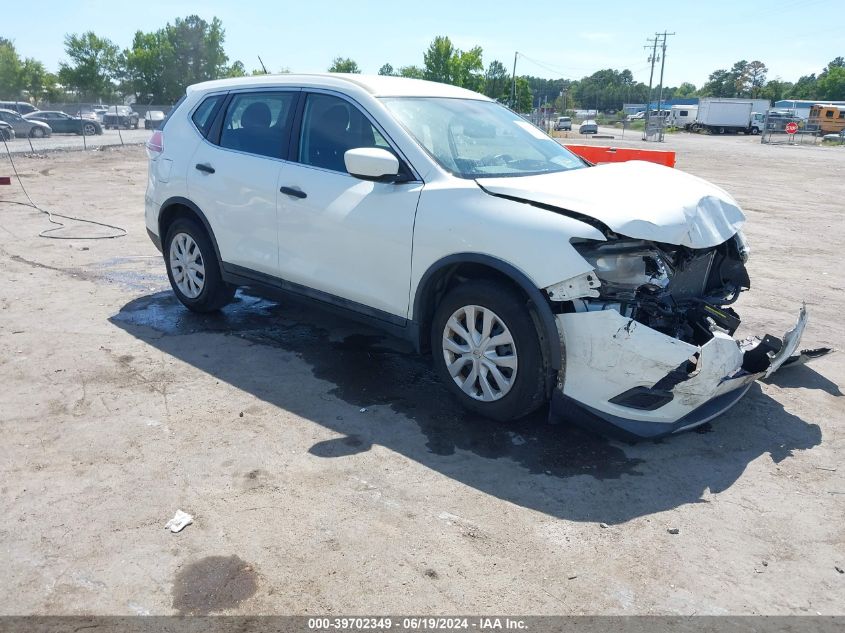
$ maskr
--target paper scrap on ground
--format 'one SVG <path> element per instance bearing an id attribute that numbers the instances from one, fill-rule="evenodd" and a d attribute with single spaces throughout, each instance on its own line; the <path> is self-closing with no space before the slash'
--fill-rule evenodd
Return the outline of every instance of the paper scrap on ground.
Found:
<path id="1" fill-rule="evenodd" d="M 165 526 L 165 529 L 170 529 L 172 533 L 177 533 L 193 522 L 193 517 L 190 515 L 178 509 L 173 518 L 168 521 Z"/>

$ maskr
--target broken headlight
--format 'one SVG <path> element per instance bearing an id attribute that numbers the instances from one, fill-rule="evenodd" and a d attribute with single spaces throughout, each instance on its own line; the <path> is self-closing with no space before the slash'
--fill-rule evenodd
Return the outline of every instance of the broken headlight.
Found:
<path id="1" fill-rule="evenodd" d="M 703 249 L 691 249 L 681 246 L 626 239 L 603 242 L 582 242 L 572 244 L 592 266 L 601 284 L 598 298 L 583 299 L 577 310 L 592 310 L 613 309 L 654 329 L 685 341 L 700 344 L 711 338 L 714 327 L 731 334 L 739 327 L 739 316 L 729 307 L 750 284 L 742 259 L 748 249 L 743 236 L 739 233 L 721 245 Z"/>
<path id="2" fill-rule="evenodd" d="M 610 242 L 575 245 L 580 254 L 594 267 L 597 277 L 601 280 L 604 294 L 611 294 L 616 298 L 633 298 L 637 291 L 642 289 L 658 291 L 666 288 L 669 283 L 671 267 L 659 251 L 642 241 L 616 241 Z"/>

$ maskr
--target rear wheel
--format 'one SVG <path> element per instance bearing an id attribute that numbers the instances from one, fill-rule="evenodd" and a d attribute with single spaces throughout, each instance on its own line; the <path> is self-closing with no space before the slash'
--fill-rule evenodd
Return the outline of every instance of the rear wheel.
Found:
<path id="1" fill-rule="evenodd" d="M 232 301 L 235 289 L 223 281 L 218 261 L 211 241 L 203 227 L 193 220 L 186 218 L 179 218 L 172 223 L 168 230 L 164 249 L 167 272 L 172 287 L 179 301 L 189 309 L 200 313 L 216 311 Z"/>
<path id="2" fill-rule="evenodd" d="M 518 293 L 493 281 L 469 281 L 450 291 L 442 300 L 435 311 L 431 334 L 431 345 L 435 369 L 445 386 L 467 409 L 498 421 L 516 420 L 535 410 L 545 402 L 545 385 L 542 355 L 538 335 L 526 302 Z"/>
<path id="3" fill-rule="evenodd" d="M 82 129 L 84 135 L 88 136 L 92 136 L 96 134 L 96 126 L 90 123 L 84 124 Z"/>
<path id="4" fill-rule="evenodd" d="M 43 138 L 45 135 L 45 131 L 40 127 L 33 127 L 30 133 L 30 136 L 34 138 Z"/>

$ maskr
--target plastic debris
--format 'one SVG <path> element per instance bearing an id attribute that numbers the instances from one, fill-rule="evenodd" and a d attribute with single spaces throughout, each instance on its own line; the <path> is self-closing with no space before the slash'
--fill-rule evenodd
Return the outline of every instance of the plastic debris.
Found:
<path id="1" fill-rule="evenodd" d="M 181 510 L 177 510 L 173 518 L 168 521 L 165 526 L 165 529 L 169 529 L 173 533 L 177 533 L 193 522 L 193 517 Z"/>
<path id="2" fill-rule="evenodd" d="M 676 535 L 680 533 L 680 529 L 678 528 L 670 528 L 667 530 L 669 534 Z"/>

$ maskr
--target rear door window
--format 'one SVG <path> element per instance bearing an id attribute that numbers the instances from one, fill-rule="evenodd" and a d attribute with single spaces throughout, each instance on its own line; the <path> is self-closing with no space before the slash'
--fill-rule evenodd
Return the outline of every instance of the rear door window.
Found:
<path id="1" fill-rule="evenodd" d="M 219 143 L 221 147 L 273 158 L 286 158 L 291 126 L 299 91 L 262 92 L 234 94 L 228 106 L 223 121 Z"/>

